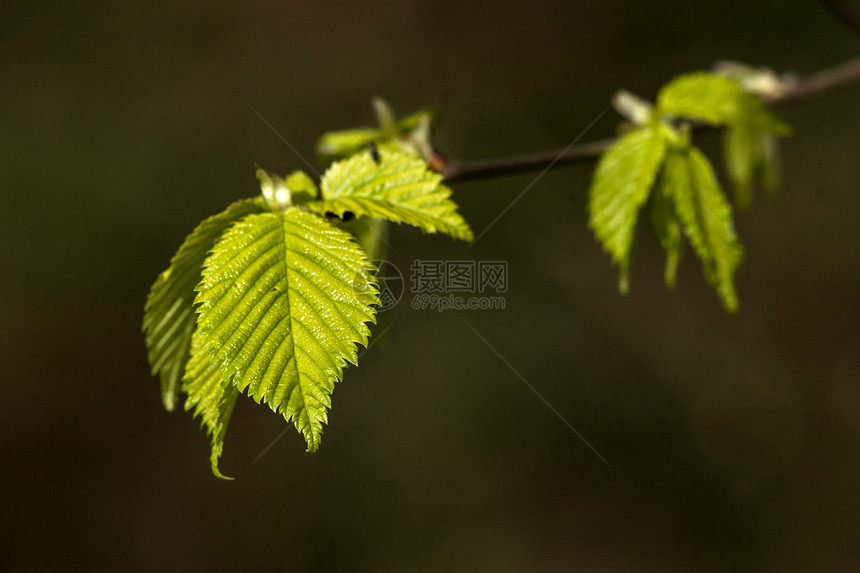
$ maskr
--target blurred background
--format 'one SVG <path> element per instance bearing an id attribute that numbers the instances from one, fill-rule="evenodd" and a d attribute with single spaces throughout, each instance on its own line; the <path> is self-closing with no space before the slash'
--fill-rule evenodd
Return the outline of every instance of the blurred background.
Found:
<path id="1" fill-rule="evenodd" d="M 413 259 L 508 261 L 504 311 L 412 311 L 406 299 L 387 313 L 388 329 L 338 386 L 321 450 L 310 456 L 301 438 L 270 410 L 241 398 L 228 433 L 221 469 L 236 481 L 218 481 L 209 471 L 207 438 L 188 414 L 162 410 L 157 380 L 150 375 L 140 327 L 145 293 L 197 222 L 258 190 L 253 163 L 281 173 L 307 167 L 256 114 L 255 110 L 311 162 L 315 138 L 326 130 L 374 124 L 369 97 L 381 94 L 403 115 L 430 103 L 443 109 L 435 142 L 451 158 L 478 159 L 565 147 L 606 108 L 613 92 L 622 87 L 649 99 L 672 76 L 730 58 L 804 75 L 856 56 L 860 38 L 813 1 L 629 2 L 295 2 L 5 2 L 0 9 L 0 235 L 3 244 L 0 325 L 1 570 L 641 571 L 834 571 L 860 568 L 860 232 L 860 85 L 778 111 L 796 130 L 784 144 L 784 190 L 736 217 L 747 256 L 737 278 L 742 312 L 727 316 L 688 251 L 675 293 L 663 287 L 663 255 L 645 231 L 637 239 L 630 295 L 617 294 L 617 273 L 586 227 L 586 194 L 592 165 L 491 180 L 454 185 L 455 200 L 478 235 L 528 186 L 533 185 L 472 247 L 403 227 L 392 229 L 390 261 L 408 275 Z M 605 466 L 499 357 L 534 387 L 609 461 Z M 587 141 L 613 135 L 619 117 L 610 110 L 582 138 Z M 711 153 L 719 151 L 719 137 L 698 140 Z"/>

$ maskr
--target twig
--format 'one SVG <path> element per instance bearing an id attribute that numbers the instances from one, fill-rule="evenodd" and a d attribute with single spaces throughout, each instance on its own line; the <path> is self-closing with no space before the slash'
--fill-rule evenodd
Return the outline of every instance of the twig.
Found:
<path id="1" fill-rule="evenodd" d="M 822 4 L 837 16 L 842 22 L 856 31 L 860 33 L 860 10 L 855 6 L 845 0 L 820 0 Z"/>
<path id="2" fill-rule="evenodd" d="M 510 157 L 470 161 L 448 160 L 440 170 L 447 183 L 496 177 L 543 169 L 549 166 L 558 167 L 593 161 L 615 142 L 614 137 L 570 147 L 565 150 L 552 150 Z M 796 103 L 860 81 L 860 57 L 827 69 L 823 70 L 791 84 L 777 94 L 764 98 L 769 105 L 774 106 Z"/>
<path id="3" fill-rule="evenodd" d="M 772 105 L 791 104 L 833 90 L 844 87 L 860 80 L 860 57 L 843 63 L 811 75 L 804 79 L 793 84 L 777 96 L 765 97 L 765 101 Z"/>
<path id="4" fill-rule="evenodd" d="M 591 161 L 599 156 L 615 142 L 614 137 L 574 146 L 566 150 L 551 150 L 530 154 L 501 158 L 466 161 L 448 161 L 442 172 L 447 183 L 483 178 L 489 178 L 542 169 L 547 167 L 555 162 L 555 167 L 577 163 Z"/>

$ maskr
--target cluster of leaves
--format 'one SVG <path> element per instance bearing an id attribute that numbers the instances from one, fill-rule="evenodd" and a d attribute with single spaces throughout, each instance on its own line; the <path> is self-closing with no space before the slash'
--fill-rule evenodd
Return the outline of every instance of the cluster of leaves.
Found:
<path id="1" fill-rule="evenodd" d="M 411 153 L 373 149 L 334 163 L 322 176 L 320 188 L 305 174 L 297 171 L 285 179 L 257 168 L 263 196 L 238 201 L 221 213 L 205 220 L 190 234 L 152 288 L 145 307 L 144 328 L 152 372 L 160 377 L 164 406 L 173 411 L 181 392 L 187 395 L 184 408 L 199 416 L 211 440 L 212 473 L 223 478 L 218 467 L 229 418 L 240 392 L 282 414 L 304 437 L 309 452 L 318 449 L 336 381 L 341 381 L 344 366 L 357 363 L 357 344 L 367 345 L 378 302 L 376 269 L 354 237 L 340 226 L 338 217 L 347 213 L 372 220 L 380 219 L 413 225 L 429 233 L 442 232 L 458 239 L 471 240 L 472 234 L 438 175 L 425 162 Z"/>
<path id="2" fill-rule="evenodd" d="M 335 383 L 341 380 L 344 367 L 358 360 L 357 344 L 368 345 L 369 323 L 376 321 L 378 290 L 372 259 L 382 259 L 388 222 L 404 223 L 469 242 L 473 235 L 442 182 L 428 133 L 435 113 L 426 109 L 397 122 L 385 101 L 375 99 L 379 127 L 327 133 L 316 144 L 322 163 L 329 166 L 318 185 L 302 171 L 284 178 L 257 168 L 262 195 L 236 202 L 221 213 L 205 220 L 190 234 L 152 288 L 146 303 L 144 329 L 152 372 L 160 377 L 164 406 L 173 411 L 181 393 L 186 394 L 185 407 L 199 417 L 211 441 L 211 469 L 216 476 L 229 419 L 238 396 L 243 393 L 281 413 L 303 435 L 309 452 L 319 447 Z M 673 287 L 686 238 L 703 264 L 705 274 L 729 312 L 739 308 L 733 278 L 743 252 L 734 231 L 730 206 L 705 155 L 691 143 L 691 128 L 703 125 L 723 126 L 726 163 L 738 205 L 750 205 L 754 179 L 760 175 L 766 188 L 777 186 L 775 137 L 790 132 L 740 80 L 702 72 L 679 77 L 661 89 L 654 106 L 622 91 L 614 103 L 633 125 L 598 161 L 589 197 L 590 226 L 620 268 L 620 289 L 628 290 L 632 246 L 639 212 L 647 204 L 651 229 L 667 253 L 665 281 Z"/>
<path id="3" fill-rule="evenodd" d="M 616 96 L 616 105 L 634 124 L 600 159 L 594 175 L 589 198 L 590 226 L 603 246 L 620 268 L 619 289 L 628 291 L 632 247 L 639 210 L 648 205 L 651 229 L 667 254 L 665 277 L 666 285 L 674 286 L 685 236 L 701 261 L 706 279 L 714 286 L 726 310 L 735 312 L 739 305 L 734 286 L 734 274 L 742 258 L 742 248 L 735 234 L 731 207 L 706 156 L 691 143 L 691 127 L 704 124 L 723 127 L 726 166 L 735 191 L 736 202 L 741 206 L 750 205 L 754 178 L 760 174 L 766 187 L 773 188 L 777 185 L 775 136 L 787 135 L 790 128 L 773 116 L 756 95 L 744 89 L 738 81 L 706 72 L 700 72 L 678 77 L 662 88 L 653 106 L 626 93 Z"/>

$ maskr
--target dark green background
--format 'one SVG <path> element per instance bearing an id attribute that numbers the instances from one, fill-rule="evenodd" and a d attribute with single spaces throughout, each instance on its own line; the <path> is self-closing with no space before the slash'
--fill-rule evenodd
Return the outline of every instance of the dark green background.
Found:
<path id="1" fill-rule="evenodd" d="M 436 103 L 444 113 L 436 142 L 451 158 L 484 158 L 566 146 L 605 108 L 612 93 L 622 87 L 649 98 L 671 77 L 730 57 L 804 75 L 856 55 L 860 39 L 812 1 L 439 3 L 362 1 L 341 5 L 267 2 L 6 2 L 0 7 L 0 235 L 2 242 L 0 453 L 0 570 L 14 570 L 637 571 L 810 571 L 860 568 L 860 325 L 860 87 L 851 88 L 779 112 L 796 130 L 784 146 L 784 190 L 736 219 L 748 255 L 737 279 L 743 309 L 737 317 L 725 316 L 692 256 L 686 257 L 675 293 L 662 285 L 662 255 L 645 232 L 637 242 L 631 295 L 616 293 L 616 272 L 585 226 L 590 165 L 545 174 L 472 248 L 407 228 L 394 228 L 392 262 L 407 273 L 412 260 L 508 260 L 509 286 L 505 311 L 413 312 L 405 301 L 389 313 L 390 331 L 339 384 L 321 451 L 311 456 L 293 429 L 253 464 L 285 426 L 283 419 L 246 399 L 239 405 L 227 438 L 223 469 L 238 480 L 222 483 L 209 472 L 207 439 L 188 414 L 166 414 L 147 366 L 140 325 L 146 291 L 193 225 L 239 198 L 259 193 L 252 164 L 283 172 L 306 167 L 252 111 L 257 110 L 307 158 L 321 131 L 371 123 L 370 95 L 383 95 L 401 112 Z M 478 234 L 536 178 L 531 174 L 455 186 L 455 198 Z M 466 319 L 611 462 L 605 467 L 466 325 Z M 610 111 L 585 136 L 586 141 L 612 135 L 619 118 Z M 716 136 L 701 140 L 710 152 L 720 149 Z"/>

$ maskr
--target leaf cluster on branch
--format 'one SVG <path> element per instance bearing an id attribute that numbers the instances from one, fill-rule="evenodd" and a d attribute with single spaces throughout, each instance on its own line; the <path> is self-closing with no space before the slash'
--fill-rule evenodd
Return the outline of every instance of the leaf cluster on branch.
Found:
<path id="1" fill-rule="evenodd" d="M 445 183 L 599 158 L 588 195 L 589 227 L 620 269 L 620 290 L 628 290 L 633 243 L 640 211 L 646 208 L 649 227 L 667 255 L 665 282 L 673 287 L 686 241 L 702 263 L 704 274 L 729 312 L 739 309 L 733 279 L 743 254 L 733 226 L 732 209 L 707 156 L 691 142 L 695 130 L 723 128 L 725 164 L 738 207 L 749 206 L 757 179 L 769 190 L 778 186 L 778 137 L 788 135 L 790 128 L 771 114 L 766 103 L 796 100 L 860 78 L 860 59 L 800 82 L 767 71 L 723 63 L 716 73 L 700 72 L 679 76 L 661 89 L 653 105 L 623 91 L 612 102 L 628 122 L 620 137 L 551 153 L 473 163 L 446 161 L 430 142 L 430 131 L 438 113 L 427 109 L 397 121 L 385 101 L 373 100 L 380 126 L 327 133 L 316 143 L 322 165 L 328 166 L 318 184 L 301 171 L 283 178 L 257 167 L 261 195 L 238 201 L 196 227 L 155 282 L 147 298 L 143 326 L 152 372 L 160 378 L 164 407 L 173 411 L 181 394 L 211 439 L 211 469 L 217 477 L 226 431 L 236 401 L 241 393 L 266 404 L 296 426 L 311 452 L 319 447 L 335 384 L 342 379 L 344 367 L 358 362 L 358 345 L 367 346 L 379 299 L 374 259 L 383 259 L 387 222 L 403 223 L 470 242 L 473 236 Z"/>
<path id="2" fill-rule="evenodd" d="M 678 77 L 660 91 L 654 106 L 623 92 L 616 97 L 616 105 L 635 126 L 623 135 L 606 151 L 597 164 L 589 197 L 589 224 L 607 252 L 620 267 L 620 290 L 628 291 L 633 240 L 639 211 L 648 204 L 652 231 L 667 254 L 665 281 L 670 286 L 674 286 L 685 236 L 702 262 L 706 278 L 715 288 L 726 309 L 733 312 L 739 308 L 733 278 L 743 253 L 734 230 L 732 211 L 708 159 L 691 141 L 690 132 L 694 121 L 724 127 L 726 163 L 735 188 L 736 199 L 742 205 L 749 205 L 754 176 L 761 171 L 769 188 L 776 185 L 776 135 L 787 135 L 790 130 L 785 124 L 774 118 L 757 96 L 743 89 L 738 81 L 703 72 Z"/>

